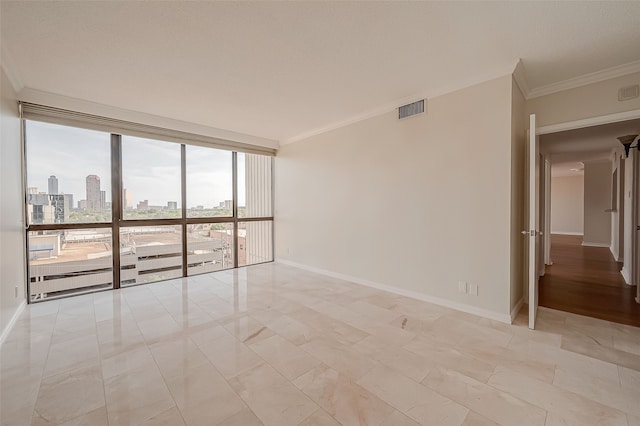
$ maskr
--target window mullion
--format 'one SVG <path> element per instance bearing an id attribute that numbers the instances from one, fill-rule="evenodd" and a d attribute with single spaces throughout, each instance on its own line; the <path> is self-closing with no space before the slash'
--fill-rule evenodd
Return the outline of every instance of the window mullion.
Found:
<path id="1" fill-rule="evenodd" d="M 238 240 L 239 237 L 238 232 L 238 163 L 237 165 L 238 157 L 238 153 L 234 151 L 232 155 L 232 202 L 233 230 L 234 240 L 233 238 L 234 248 L 234 268 L 238 268 L 238 247 L 239 249 Z"/>
<path id="2" fill-rule="evenodd" d="M 188 258 L 187 249 L 187 224 L 186 220 L 187 216 L 187 205 L 186 182 L 186 148 L 185 144 L 181 144 L 181 202 L 182 206 L 181 210 L 182 214 L 181 216 L 182 236 L 182 273 L 183 277 L 187 277 L 187 262 Z"/>
<path id="3" fill-rule="evenodd" d="M 111 173 L 112 215 L 112 246 L 113 268 L 113 288 L 116 289 L 120 288 L 120 222 L 123 217 L 123 191 L 122 178 L 121 155 L 121 136 L 117 134 L 111 134 Z"/>

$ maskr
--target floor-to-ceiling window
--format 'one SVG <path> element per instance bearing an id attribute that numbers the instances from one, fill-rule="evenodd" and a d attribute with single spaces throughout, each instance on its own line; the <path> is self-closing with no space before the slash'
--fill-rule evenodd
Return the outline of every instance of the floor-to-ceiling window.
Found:
<path id="1" fill-rule="evenodd" d="M 272 156 L 207 146 L 137 137 L 42 122 L 25 120 L 27 246 L 30 302 L 85 292 L 128 286 L 265 262 L 273 260 Z"/>
<path id="2" fill-rule="evenodd" d="M 30 136 L 26 145 L 27 169 L 26 214 L 27 230 L 27 256 L 29 267 L 29 281 L 30 300 L 44 299 L 49 295 L 61 295 L 113 287 L 113 247 L 111 197 L 111 135 L 107 133 L 30 121 L 26 123 L 26 133 Z"/>

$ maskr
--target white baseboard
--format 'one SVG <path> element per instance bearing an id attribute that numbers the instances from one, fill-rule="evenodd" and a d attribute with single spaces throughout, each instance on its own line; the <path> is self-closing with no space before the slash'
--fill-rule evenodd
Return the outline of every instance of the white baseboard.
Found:
<path id="1" fill-rule="evenodd" d="M 595 243 L 583 241 L 582 246 L 589 247 L 596 247 L 609 248 L 611 244 L 607 243 Z"/>
<path id="2" fill-rule="evenodd" d="M 5 340 L 8 336 L 16 322 L 18 318 L 25 308 L 26 306 L 26 300 L 23 300 L 19 306 L 9 322 L 4 329 L 0 335 L 0 345 L 2 345 Z"/>
<path id="3" fill-rule="evenodd" d="M 360 278 L 310 266 L 284 259 L 276 258 L 275 262 L 305 270 L 334 278 L 340 279 L 373 288 L 395 294 L 438 305 L 471 314 L 509 324 L 513 322 L 510 314 L 502 314 L 465 304 L 441 298 L 410 290 L 403 289 L 375 282 Z"/>
<path id="4" fill-rule="evenodd" d="M 583 236 L 584 234 L 585 233 L 581 232 L 563 231 L 553 231 L 549 234 L 554 235 L 568 235 L 579 236 Z"/>
<path id="5" fill-rule="evenodd" d="M 632 285 L 631 278 L 631 274 L 628 268 L 627 269 L 627 265 L 624 265 L 621 271 L 620 270 L 622 277 L 623 275 L 624 280 L 627 285 Z"/>
<path id="6" fill-rule="evenodd" d="M 616 249 L 615 249 L 613 244 L 612 243 L 609 247 L 609 249 L 615 261 L 618 262 L 619 254 L 620 253 L 617 253 Z"/>
<path id="7" fill-rule="evenodd" d="M 524 304 L 524 297 L 522 297 L 516 304 L 514 308 L 511 311 L 511 315 L 510 313 L 511 318 L 511 322 L 512 324 L 517 315 L 522 308 Z"/>

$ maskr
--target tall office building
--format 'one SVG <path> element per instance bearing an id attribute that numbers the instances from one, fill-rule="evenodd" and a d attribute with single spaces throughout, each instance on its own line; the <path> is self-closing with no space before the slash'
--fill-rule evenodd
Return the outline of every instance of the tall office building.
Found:
<path id="1" fill-rule="evenodd" d="M 100 180 L 99 176 L 95 175 L 88 175 L 86 178 L 86 193 L 87 209 L 96 211 L 97 210 L 101 210 L 103 206 L 101 195 L 100 184 Z"/>
<path id="2" fill-rule="evenodd" d="M 58 195 L 58 180 L 56 176 L 52 175 L 48 178 L 48 194 L 53 195 Z"/>
<path id="3" fill-rule="evenodd" d="M 133 207 L 133 194 L 131 189 L 124 188 L 123 191 L 123 203 L 124 209 L 132 209 Z"/>
<path id="4" fill-rule="evenodd" d="M 53 223 L 64 223 L 68 221 L 69 216 L 69 212 L 71 208 L 70 202 L 72 202 L 70 196 L 63 194 L 59 194 L 57 195 L 49 195 L 50 200 L 50 204 L 53 209 Z"/>
<path id="5" fill-rule="evenodd" d="M 69 211 L 73 210 L 75 205 L 74 202 L 73 194 L 63 194 L 65 198 L 68 208 L 68 212 Z"/>

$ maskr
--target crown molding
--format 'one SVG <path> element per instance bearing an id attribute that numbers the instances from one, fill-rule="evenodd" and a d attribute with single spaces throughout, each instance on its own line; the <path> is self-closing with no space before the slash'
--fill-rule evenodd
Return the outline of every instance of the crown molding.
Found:
<path id="1" fill-rule="evenodd" d="M 16 68 L 10 54 L 4 44 L 0 44 L 0 64 L 13 88 L 16 93 L 20 92 L 24 87 L 22 80 L 16 72 Z"/>
<path id="2" fill-rule="evenodd" d="M 333 122 L 325 126 L 319 127 L 306 132 L 301 133 L 290 138 L 280 141 L 280 145 L 285 145 L 297 142 L 317 135 L 362 121 L 390 112 L 402 105 L 416 101 L 420 99 L 425 99 L 428 97 L 424 94 L 415 94 L 415 95 L 404 97 L 382 105 L 351 117 L 347 119 Z"/>
<path id="3" fill-rule="evenodd" d="M 571 89 L 599 82 L 627 75 L 640 72 L 640 61 L 636 61 L 630 63 L 609 68 L 562 81 L 539 87 L 531 89 L 526 95 L 527 100 Z"/>
<path id="4" fill-rule="evenodd" d="M 431 99 L 488 81 L 508 75 L 513 73 L 517 63 L 511 62 L 497 67 L 483 74 L 477 74 L 472 78 L 461 81 L 454 85 L 441 86 L 435 89 L 418 91 L 409 96 L 402 97 L 350 117 L 344 120 L 336 121 L 320 127 L 284 139 L 280 141 L 280 146 L 294 143 L 333 130 L 340 128 L 371 118 L 385 114 L 403 105 L 422 99 Z"/>
<path id="5" fill-rule="evenodd" d="M 278 149 L 279 145 L 278 141 L 212 127 L 208 126 L 131 110 L 81 99 L 24 87 L 18 94 L 18 100 L 90 114 L 154 126 L 237 142 L 271 148 Z"/>
<path id="6" fill-rule="evenodd" d="M 528 99 L 528 95 L 530 92 L 526 78 L 526 74 L 524 68 L 524 66 L 521 59 L 518 60 L 513 71 L 513 77 L 521 93 L 525 99 Z"/>

